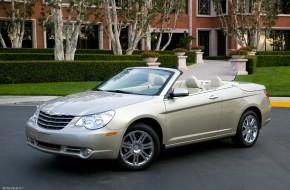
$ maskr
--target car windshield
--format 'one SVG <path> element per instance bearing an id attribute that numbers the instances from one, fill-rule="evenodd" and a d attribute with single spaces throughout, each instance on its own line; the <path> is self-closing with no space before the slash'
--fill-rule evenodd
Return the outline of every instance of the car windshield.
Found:
<path id="1" fill-rule="evenodd" d="M 134 94 L 145 95 L 155 95 L 159 94 L 169 79 L 173 72 L 165 70 L 156 69 L 138 68 L 129 68 L 131 69 L 126 69 L 112 78 L 93 89 L 99 91 L 104 91 L 120 93 Z"/>

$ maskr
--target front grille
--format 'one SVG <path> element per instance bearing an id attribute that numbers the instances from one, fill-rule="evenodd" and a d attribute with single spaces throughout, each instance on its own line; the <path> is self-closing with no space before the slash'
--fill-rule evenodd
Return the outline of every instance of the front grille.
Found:
<path id="1" fill-rule="evenodd" d="M 37 122 L 40 127 L 48 129 L 57 130 L 63 129 L 74 117 L 75 116 L 67 115 L 50 115 L 44 112 L 40 111 L 39 115 L 38 120 Z"/>

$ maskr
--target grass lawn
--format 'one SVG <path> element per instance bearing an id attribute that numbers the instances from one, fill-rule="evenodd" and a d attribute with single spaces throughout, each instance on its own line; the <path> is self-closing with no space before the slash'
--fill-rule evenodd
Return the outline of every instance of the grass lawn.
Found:
<path id="1" fill-rule="evenodd" d="M 54 95 L 61 96 L 75 93 L 85 91 L 91 89 L 96 86 L 100 82 L 59 82 L 55 83 L 42 83 L 20 84 L 0 84 L 0 95 Z M 265 85 L 271 97 L 280 96 L 290 97 L 290 66 L 280 67 L 262 67 L 258 68 L 254 74 L 250 75 L 241 76 L 237 76 L 235 80 L 240 81 L 252 82 L 261 84 Z"/>
<path id="2" fill-rule="evenodd" d="M 96 86 L 99 82 L 56 82 L 54 83 L 40 83 L 18 84 L 0 84 L 0 95 L 51 95 L 62 96 L 84 91 L 91 89 Z"/>
<path id="3" fill-rule="evenodd" d="M 275 97 L 275 96 L 280 97 L 290 97 L 290 66 L 282 66 L 280 67 L 259 67 L 254 74 L 241 76 L 237 76 L 235 80 L 237 81 L 241 81 L 252 82 L 261 84 L 265 85 L 270 96 Z"/>

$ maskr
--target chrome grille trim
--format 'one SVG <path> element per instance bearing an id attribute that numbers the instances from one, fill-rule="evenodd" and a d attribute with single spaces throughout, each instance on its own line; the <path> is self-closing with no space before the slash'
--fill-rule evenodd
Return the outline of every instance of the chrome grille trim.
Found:
<path id="1" fill-rule="evenodd" d="M 41 110 L 38 117 L 37 124 L 41 127 L 47 129 L 58 130 L 63 129 L 74 117 L 75 116 L 67 115 L 50 115 L 42 111 Z"/>

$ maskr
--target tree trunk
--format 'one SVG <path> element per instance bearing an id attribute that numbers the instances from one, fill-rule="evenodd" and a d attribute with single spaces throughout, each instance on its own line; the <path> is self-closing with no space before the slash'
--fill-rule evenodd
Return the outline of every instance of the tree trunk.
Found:
<path id="1" fill-rule="evenodd" d="M 173 33 L 173 29 L 172 31 L 168 33 L 168 40 L 166 44 L 165 44 L 161 50 L 162 51 L 164 51 L 169 45 L 172 39 Z"/>
<path id="2" fill-rule="evenodd" d="M 78 39 L 80 28 L 81 27 L 79 23 L 77 26 L 73 26 L 72 29 L 73 33 L 69 39 L 67 36 L 66 43 L 65 60 L 74 60 L 75 53 L 77 45 Z"/>
<path id="3" fill-rule="evenodd" d="M 63 39 L 63 16 L 61 6 L 61 4 L 58 0 L 57 2 L 57 7 L 56 8 L 52 8 L 54 24 L 54 29 L 55 45 L 54 50 L 55 60 L 64 60 L 64 56 Z"/>
<path id="4" fill-rule="evenodd" d="M 163 38 L 163 31 L 160 31 L 158 40 L 155 50 L 158 51 L 160 50 L 162 38 Z"/>
<path id="5" fill-rule="evenodd" d="M 3 48 L 7 48 L 6 44 L 0 32 L 0 41 Z"/>
<path id="6" fill-rule="evenodd" d="M 146 36 L 145 40 L 146 38 L 146 45 L 145 43 L 146 47 L 145 49 L 147 50 L 151 50 L 151 38 L 150 25 L 147 30 Z"/>
<path id="7" fill-rule="evenodd" d="M 104 0 L 105 6 L 105 12 L 107 24 L 107 32 L 109 39 L 110 39 L 112 48 L 115 55 L 122 55 L 122 47 L 120 41 L 120 32 L 118 26 L 118 17 L 116 8 L 116 4 L 114 0 Z"/>

